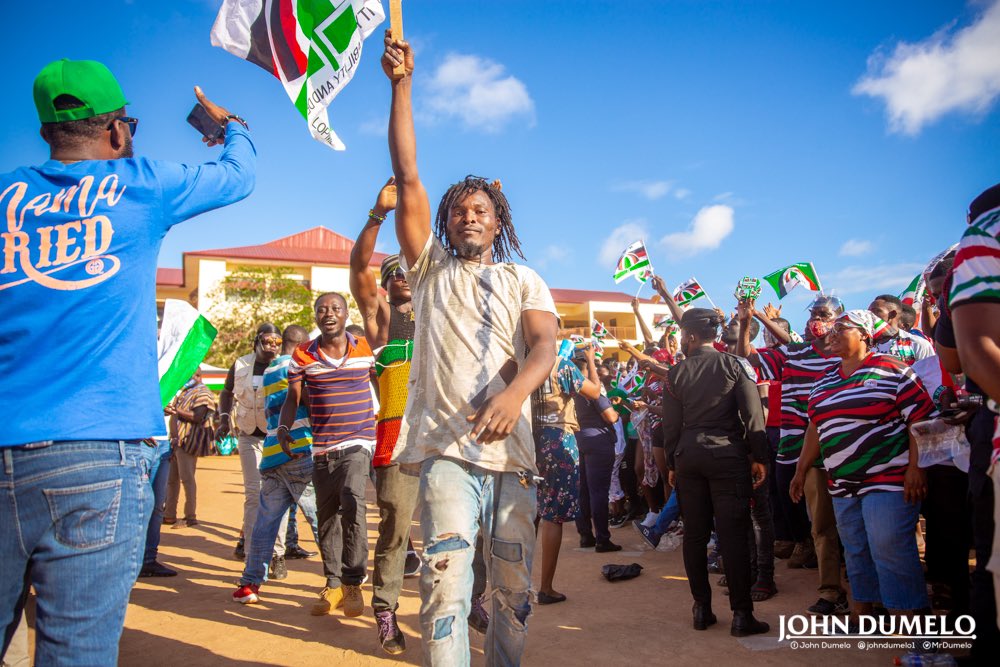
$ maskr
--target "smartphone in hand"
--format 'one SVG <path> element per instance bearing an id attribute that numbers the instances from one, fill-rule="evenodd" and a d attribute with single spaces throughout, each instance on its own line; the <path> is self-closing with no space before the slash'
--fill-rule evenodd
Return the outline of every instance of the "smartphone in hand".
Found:
<path id="1" fill-rule="evenodd" d="M 225 127 L 219 124 L 212 118 L 201 104 L 196 104 L 187 117 L 187 122 L 202 134 L 207 140 L 218 142 L 222 140 L 225 134 Z"/>

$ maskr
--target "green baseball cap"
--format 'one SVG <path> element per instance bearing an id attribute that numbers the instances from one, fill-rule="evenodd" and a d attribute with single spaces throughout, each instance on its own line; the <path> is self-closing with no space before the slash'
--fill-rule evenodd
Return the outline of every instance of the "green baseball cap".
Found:
<path id="1" fill-rule="evenodd" d="M 117 110 L 128 104 L 119 84 L 109 69 L 98 61 L 63 59 L 49 64 L 35 78 L 33 89 L 34 99 L 40 121 L 46 123 L 80 120 Z M 82 107 L 60 110 L 55 109 L 54 100 L 61 95 L 70 95 L 84 102 Z"/>

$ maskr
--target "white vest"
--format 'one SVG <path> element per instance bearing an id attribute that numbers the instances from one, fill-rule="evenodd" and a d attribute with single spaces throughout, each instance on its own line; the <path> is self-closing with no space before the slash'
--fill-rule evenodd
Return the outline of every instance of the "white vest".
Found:
<path id="1" fill-rule="evenodd" d="M 253 385 L 255 354 L 251 353 L 237 359 L 234 366 L 234 374 L 235 422 L 240 434 L 251 435 L 258 429 L 266 433 L 267 429 L 265 410 L 265 395 L 263 387 L 255 389 Z"/>

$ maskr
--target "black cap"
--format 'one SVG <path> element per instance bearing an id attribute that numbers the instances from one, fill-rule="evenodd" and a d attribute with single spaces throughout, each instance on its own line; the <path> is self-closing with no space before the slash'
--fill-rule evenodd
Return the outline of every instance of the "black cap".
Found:
<path id="1" fill-rule="evenodd" d="M 710 323 L 714 320 L 716 324 L 721 324 L 721 319 L 716 311 L 704 308 L 691 308 L 684 312 L 681 322 L 682 327 L 690 325 L 698 326 L 706 322 Z"/>

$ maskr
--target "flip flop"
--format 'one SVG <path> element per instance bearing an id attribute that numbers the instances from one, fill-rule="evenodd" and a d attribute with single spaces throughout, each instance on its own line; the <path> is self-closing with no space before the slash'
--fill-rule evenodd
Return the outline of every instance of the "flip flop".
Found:
<path id="1" fill-rule="evenodd" d="M 772 582 L 769 584 L 757 581 L 751 589 L 751 597 L 754 602 L 761 602 L 769 599 L 773 597 L 777 594 L 778 590 L 775 584 Z"/>

